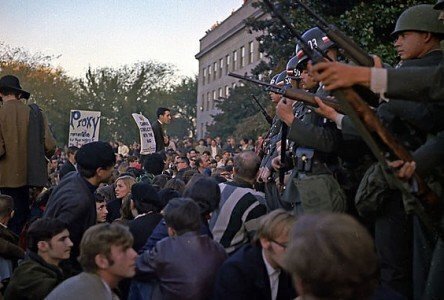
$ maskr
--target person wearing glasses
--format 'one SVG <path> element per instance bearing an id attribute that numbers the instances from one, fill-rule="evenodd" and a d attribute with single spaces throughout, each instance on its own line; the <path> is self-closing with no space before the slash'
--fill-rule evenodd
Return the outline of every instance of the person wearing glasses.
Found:
<path id="1" fill-rule="evenodd" d="M 294 216 L 282 209 L 277 209 L 263 217 L 252 244 L 247 244 L 235 252 L 232 256 L 227 259 L 219 270 L 215 284 L 214 299 L 254 299 L 258 300 L 295 299 L 296 293 L 290 275 L 283 270 L 283 260 L 289 240 L 289 234 L 295 221 Z"/>
<path id="2" fill-rule="evenodd" d="M 177 173 L 175 177 L 175 178 L 180 179 L 182 180 L 184 173 L 188 170 L 190 170 L 190 163 L 189 159 L 185 156 L 181 157 L 177 157 L 175 164 L 176 165 Z"/>

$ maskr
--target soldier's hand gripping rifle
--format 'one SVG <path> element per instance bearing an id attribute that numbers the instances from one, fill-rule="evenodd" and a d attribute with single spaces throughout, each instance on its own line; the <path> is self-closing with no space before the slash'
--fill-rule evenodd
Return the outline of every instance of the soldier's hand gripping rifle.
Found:
<path id="1" fill-rule="evenodd" d="M 406 162 L 414 161 L 411 155 L 404 147 L 402 147 L 384 126 L 378 118 L 356 90 L 354 86 L 351 88 L 343 88 L 334 90 L 332 94 L 338 101 L 340 105 L 350 118 L 378 161 L 382 167 L 390 184 L 398 189 L 407 197 L 412 197 L 412 194 L 408 191 L 404 185 L 393 173 L 392 169 L 388 166 L 383 152 L 371 134 L 369 129 L 374 130 L 381 139 L 392 151 L 398 158 Z M 436 233 L 443 239 L 444 235 L 440 228 L 437 219 L 441 212 L 441 204 L 437 195 L 432 191 L 429 188 L 422 178 L 416 172 L 415 177 L 419 186 L 419 192 L 415 195 L 419 198 L 420 202 L 416 202 L 415 212 L 424 224 L 431 230 Z M 313 65 L 324 60 L 326 55 L 317 49 L 312 49 L 295 30 L 289 22 L 279 14 L 269 0 L 262 0 L 266 4 L 273 13 L 285 26 L 298 41 L 303 51 L 311 60 Z"/>
<path id="2" fill-rule="evenodd" d="M 318 108 L 318 106 L 314 99 L 315 95 L 306 91 L 301 89 L 280 87 L 276 85 L 271 84 L 245 76 L 230 72 L 228 75 L 233 77 L 257 84 L 265 87 L 267 91 L 273 92 L 274 93 L 279 94 L 286 98 L 297 101 L 301 101 L 305 103 L 310 106 Z M 321 101 L 325 104 L 333 108 L 337 111 L 343 113 L 343 112 L 337 100 L 323 97 L 320 97 Z"/>
<path id="3" fill-rule="evenodd" d="M 271 126 L 273 122 L 273 118 L 268 114 L 264 108 L 260 103 L 256 97 L 256 96 L 252 94 L 253 95 L 251 95 L 255 102 L 258 106 L 259 107 L 261 112 L 265 118 L 266 120 L 269 124 Z"/>

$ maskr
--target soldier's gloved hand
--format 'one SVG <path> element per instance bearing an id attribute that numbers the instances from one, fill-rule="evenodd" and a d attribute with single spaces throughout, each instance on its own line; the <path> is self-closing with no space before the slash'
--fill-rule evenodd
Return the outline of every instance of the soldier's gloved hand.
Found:
<path id="1" fill-rule="evenodd" d="M 292 105 L 293 101 L 287 100 L 284 98 L 280 100 L 276 107 L 276 113 L 280 119 L 284 122 L 289 126 L 293 123 L 294 117 L 293 109 Z"/>
<path id="2" fill-rule="evenodd" d="M 401 160 L 395 160 L 397 161 L 388 162 L 388 164 L 391 168 L 398 169 L 395 174 L 400 179 L 404 181 L 409 181 L 413 176 L 415 172 L 416 168 L 416 164 L 414 161 L 410 162 L 405 162 Z"/>
<path id="3" fill-rule="evenodd" d="M 260 167 L 258 179 L 262 182 L 267 183 L 269 182 L 269 179 L 271 174 L 271 170 L 270 170 L 266 167 L 262 167 L 261 169 Z"/>
<path id="4" fill-rule="evenodd" d="M 271 164 L 273 168 L 276 171 L 280 171 L 278 170 L 282 167 L 281 162 L 281 156 L 279 155 L 274 158 L 273 159 Z"/>
<path id="5" fill-rule="evenodd" d="M 338 114 L 335 109 L 332 108 L 322 102 L 322 100 L 318 97 L 314 97 L 315 102 L 316 102 L 319 107 L 314 109 L 316 113 L 317 113 L 326 118 L 330 120 L 335 121 L 338 115 Z"/>
<path id="6" fill-rule="evenodd" d="M 321 82 L 324 86 L 324 90 L 332 90 L 340 88 L 350 87 L 357 84 L 363 85 L 368 87 L 370 86 L 371 72 L 370 68 L 367 67 L 353 66 L 337 62 L 322 62 L 312 65 L 309 61 L 308 69 L 311 75 L 316 81 Z"/>

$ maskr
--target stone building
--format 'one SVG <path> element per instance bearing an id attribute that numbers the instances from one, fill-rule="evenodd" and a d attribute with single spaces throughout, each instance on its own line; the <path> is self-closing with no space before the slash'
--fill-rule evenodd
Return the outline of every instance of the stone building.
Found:
<path id="1" fill-rule="evenodd" d="M 215 99 L 223 99 L 229 96 L 230 90 L 238 84 L 238 79 L 226 75 L 230 72 L 235 72 L 239 74 L 249 73 L 262 59 L 262 54 L 258 51 L 259 45 L 256 39 L 262 33 L 258 32 L 249 33 L 244 21 L 249 17 L 260 18 L 264 18 L 265 14 L 258 8 L 254 8 L 251 4 L 255 0 L 244 0 L 242 7 L 232 13 L 230 16 L 220 23 L 216 23 L 211 29 L 207 31 L 205 36 L 200 39 L 200 52 L 194 56 L 199 60 L 197 112 L 196 120 L 197 138 L 201 138 L 205 136 L 207 126 L 212 124 L 212 115 L 219 113 L 215 105 Z"/>

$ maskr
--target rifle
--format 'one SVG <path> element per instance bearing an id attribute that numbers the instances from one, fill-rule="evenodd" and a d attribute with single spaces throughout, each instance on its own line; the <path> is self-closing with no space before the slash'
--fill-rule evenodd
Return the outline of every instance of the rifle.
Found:
<path id="1" fill-rule="evenodd" d="M 310 16 L 316 20 L 316 24 L 337 46 L 343 50 L 344 54 L 357 64 L 361 66 L 374 67 L 374 61 L 372 57 L 365 51 L 355 42 L 349 37 L 340 30 L 333 24 L 329 24 L 321 17 L 300 0 L 295 0 Z"/>
<path id="2" fill-rule="evenodd" d="M 283 96 L 286 98 L 297 101 L 301 101 L 305 103 L 310 106 L 317 108 L 318 106 L 314 99 L 315 95 L 306 91 L 302 89 L 290 88 L 285 88 L 274 85 L 251 78 L 234 73 L 229 72 L 228 75 L 233 77 L 247 81 L 266 87 L 266 90 Z M 343 111 L 338 102 L 334 99 L 322 97 L 319 97 L 323 103 L 333 108 L 337 111 L 343 113 Z"/>
<path id="3" fill-rule="evenodd" d="M 408 191 L 404 185 L 393 173 L 392 169 L 388 166 L 383 152 L 372 136 L 368 128 L 373 129 L 381 139 L 392 151 L 398 158 L 406 162 L 411 162 L 413 159 L 409 152 L 400 144 L 382 124 L 379 119 L 355 89 L 355 87 L 349 88 L 340 88 L 332 92 L 333 96 L 337 99 L 340 105 L 350 118 L 376 158 L 382 167 L 389 183 L 398 189 L 409 199 L 413 197 L 410 191 Z M 415 172 L 415 178 L 418 182 L 419 188 L 417 195 L 420 201 L 415 200 L 415 212 L 424 224 L 432 231 L 437 233 L 440 237 L 444 239 L 444 234 L 440 228 L 438 221 L 441 210 L 441 206 L 439 198 L 427 185 L 423 179 Z M 325 54 L 317 49 L 312 49 L 295 30 L 288 21 L 279 14 L 269 0 L 262 0 L 279 20 L 283 23 L 285 27 L 298 41 L 305 54 L 311 59 L 313 64 L 320 62 L 325 60 Z M 433 218 L 428 218 L 430 214 Z"/>
<path id="4" fill-rule="evenodd" d="M 283 191 L 284 186 L 285 186 L 284 182 L 285 176 L 285 169 L 284 167 L 286 163 L 286 142 L 288 130 L 288 125 L 284 122 L 282 122 L 281 129 L 281 142 L 280 157 L 280 161 L 281 167 L 279 170 L 279 183 Z M 284 101 L 286 101 L 285 98 Z"/>
<path id="5" fill-rule="evenodd" d="M 335 43 L 342 53 L 356 64 L 361 66 L 372 67 L 374 66 L 374 59 L 354 41 L 340 30 L 334 25 L 328 23 L 300 0 L 296 0 L 296 3 L 304 9 L 315 21 L 316 25 Z M 354 89 L 370 105 L 376 107 L 379 103 L 379 97 L 369 90 L 361 86 L 355 86 Z"/>
<path id="6" fill-rule="evenodd" d="M 273 118 L 269 115 L 268 114 L 264 108 L 259 102 L 255 95 L 251 94 L 253 95 L 251 95 L 254 100 L 260 109 L 261 112 L 264 116 L 266 120 L 269 124 L 271 127 L 273 120 Z"/>

